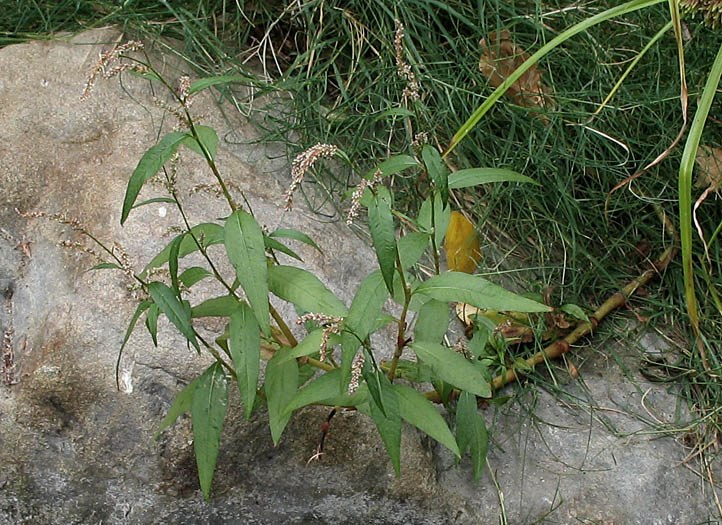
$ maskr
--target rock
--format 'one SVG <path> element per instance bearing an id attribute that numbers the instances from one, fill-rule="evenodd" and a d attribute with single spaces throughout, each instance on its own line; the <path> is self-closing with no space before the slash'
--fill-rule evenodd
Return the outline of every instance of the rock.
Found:
<path id="1" fill-rule="evenodd" d="M 89 100 L 80 102 L 86 73 L 103 47 L 120 39 L 113 28 L 89 31 L 70 40 L 40 41 L 0 49 L 0 123 L 0 297 L 5 303 L 0 315 L 0 326 L 12 342 L 15 384 L 0 384 L 0 523 L 496 523 L 501 510 L 497 489 L 487 472 L 475 486 L 467 459 L 458 467 L 442 447 L 410 427 L 404 427 L 401 478 L 396 479 L 374 425 L 359 413 L 341 413 L 333 419 L 322 461 L 307 463 L 315 451 L 329 408 L 309 407 L 295 414 L 277 448 L 272 443 L 264 409 L 245 422 L 235 393 L 224 431 L 211 500 L 208 504 L 199 492 L 189 419 L 182 418 L 153 442 L 152 435 L 178 392 L 211 361 L 187 349 L 181 336 L 167 322 L 161 322 L 156 349 L 141 325 L 130 339 L 122 364 L 125 391 L 117 391 L 114 374 L 117 352 L 136 304 L 121 273 L 107 271 L 85 272 L 95 261 L 77 251 L 57 247 L 60 240 L 82 241 L 69 224 L 21 217 L 14 211 L 64 213 L 78 218 L 106 242 L 119 241 L 139 269 L 170 239 L 163 235 L 181 219 L 168 203 L 136 208 L 122 229 L 118 223 L 126 183 L 142 153 L 154 142 L 162 114 L 146 81 L 135 77 L 99 82 Z M 671 439 L 646 433 L 658 423 L 611 410 L 640 411 L 641 394 L 670 429 L 676 401 L 674 395 L 636 375 L 634 384 L 600 354 L 579 367 L 583 381 L 566 384 L 571 402 L 562 405 L 557 394 L 529 391 L 498 409 L 484 410 L 493 438 L 488 459 L 504 497 L 504 510 L 510 523 L 527 523 L 547 516 L 556 522 L 673 523 L 700 521 L 713 514 L 710 496 L 693 473 L 678 464 L 686 452 Z M 359 281 L 376 266 L 374 253 L 341 223 L 321 223 L 299 205 L 290 215 L 280 211 L 281 196 L 289 179 L 277 161 L 268 162 L 260 147 L 243 143 L 255 137 L 249 124 L 240 120 L 229 127 L 208 92 L 198 98 L 194 110 L 207 116 L 203 123 L 224 130 L 217 160 L 225 174 L 246 195 L 261 223 L 271 227 L 295 227 L 312 235 L 329 257 L 322 257 L 307 246 L 297 247 L 307 265 L 348 305 Z M 189 153 L 180 159 L 178 188 L 193 222 L 211 221 L 228 213 L 223 201 L 203 191 L 189 195 L 191 189 L 211 180 L 202 163 Z M 209 287 L 192 294 L 192 303 L 219 290 Z M 223 327 L 210 320 L 198 326 L 208 334 Z M 162 68 L 173 77 L 180 66 L 169 59 Z M 158 195 L 158 187 L 147 186 L 140 198 Z"/>

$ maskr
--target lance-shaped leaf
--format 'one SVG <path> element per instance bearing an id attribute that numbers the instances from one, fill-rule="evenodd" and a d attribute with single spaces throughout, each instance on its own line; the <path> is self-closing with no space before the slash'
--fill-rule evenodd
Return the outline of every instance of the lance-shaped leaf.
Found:
<path id="1" fill-rule="evenodd" d="M 380 271 L 375 271 L 366 277 L 360 286 L 352 302 L 344 323 L 344 330 L 341 336 L 342 344 L 341 389 L 345 389 L 350 381 L 352 362 L 360 345 L 372 331 L 375 325 L 384 304 L 388 296 L 388 292 Z"/>
<path id="2" fill-rule="evenodd" d="M 121 216 L 121 226 L 125 222 L 130 212 L 143 185 L 159 171 L 162 167 L 175 153 L 180 143 L 186 135 L 182 132 L 173 132 L 164 136 L 159 143 L 149 149 L 141 158 L 129 180 L 126 190 Z"/>
<path id="3" fill-rule="evenodd" d="M 116 376 L 116 385 L 119 390 L 120 388 L 120 367 L 123 351 L 136 325 L 138 320 L 144 311 L 148 309 L 153 303 L 152 301 L 142 301 L 137 307 L 126 330 L 116 362 L 115 372 Z"/>
<path id="4" fill-rule="evenodd" d="M 417 263 L 429 246 L 430 235 L 422 232 L 412 232 L 400 238 L 397 243 L 397 247 L 402 267 L 405 271 Z"/>
<path id="5" fill-rule="evenodd" d="M 399 410 L 402 418 L 409 423 L 415 426 L 446 447 L 459 458 L 460 454 L 456 441 L 448 426 L 437 410 L 429 400 L 412 388 L 398 384 L 393 385 L 398 395 Z"/>
<path id="6" fill-rule="evenodd" d="M 161 282 L 152 282 L 148 284 L 149 292 L 155 303 L 166 316 L 196 349 L 200 352 L 199 346 L 191 324 L 191 317 L 190 312 L 178 299 L 170 288 Z"/>
<path id="7" fill-rule="evenodd" d="M 483 278 L 460 272 L 446 272 L 433 277 L 422 283 L 415 289 L 414 293 L 422 294 L 441 301 L 450 302 L 460 302 L 470 304 L 479 308 L 504 311 L 527 312 L 546 312 L 551 311 L 551 307 L 513 293 Z"/>
<path id="8" fill-rule="evenodd" d="M 158 346 L 157 339 L 157 321 L 159 316 L 160 310 L 157 304 L 153 303 L 150 307 L 146 315 L 146 326 L 151 337 L 154 345 L 156 347 Z"/>
<path id="9" fill-rule="evenodd" d="M 310 355 L 319 352 L 323 334 L 323 329 L 319 328 L 311 331 L 308 335 L 289 351 L 284 353 L 283 360 L 294 359 Z M 330 351 L 333 346 L 339 343 L 340 337 L 335 334 L 330 334 L 327 343 L 327 347 Z"/>
<path id="10" fill-rule="evenodd" d="M 539 183 L 529 177 L 523 175 L 512 170 L 500 168 L 471 168 L 457 171 L 449 175 L 448 180 L 449 189 L 457 189 L 475 186 L 475 185 L 499 182 L 512 182 L 529 183 L 539 185 Z"/>
<path id="11" fill-rule="evenodd" d="M 383 399 L 383 407 L 379 406 L 373 396 L 369 400 L 370 414 L 375 423 L 385 445 L 395 471 L 396 475 L 400 476 L 401 419 L 398 396 L 396 391 L 385 375 L 377 371 L 376 374 L 379 378 L 380 387 Z"/>
<path id="12" fill-rule="evenodd" d="M 400 172 L 408 168 L 418 166 L 418 162 L 412 157 L 408 155 L 396 155 L 384 161 L 368 172 L 365 176 L 365 178 L 371 180 L 376 172 L 380 171 L 382 176 L 386 177 Z"/>
<path id="13" fill-rule="evenodd" d="M 267 250 L 276 250 L 300 261 L 303 261 L 301 257 L 295 252 L 280 242 L 271 237 L 264 235 L 264 243 Z"/>
<path id="14" fill-rule="evenodd" d="M 457 403 L 456 414 L 456 438 L 462 456 L 470 445 L 474 474 L 474 478 L 477 483 L 484 465 L 485 465 L 488 441 L 487 430 L 483 417 L 478 413 L 477 401 L 476 397 L 472 394 L 468 392 L 462 392 Z"/>
<path id="15" fill-rule="evenodd" d="M 447 204 L 449 191 L 448 180 L 448 169 L 444 163 L 438 150 L 432 146 L 427 144 L 422 147 L 422 157 L 428 173 L 433 181 L 436 188 L 439 191 L 443 204 Z"/>
<path id="16" fill-rule="evenodd" d="M 180 244 L 178 251 L 178 259 L 198 250 L 197 239 L 203 247 L 206 247 L 223 242 L 223 227 L 214 223 L 201 223 L 191 228 L 190 232 L 185 234 Z M 148 263 L 139 276 L 142 280 L 146 277 L 149 270 L 162 265 L 169 261 L 171 248 L 174 241 L 172 241 Z"/>
<path id="17" fill-rule="evenodd" d="M 189 133 L 185 135 L 187 136 L 182 140 L 182 144 L 201 156 L 205 158 L 203 147 L 208 153 L 211 160 L 215 159 L 218 143 L 218 136 L 213 128 L 199 125 L 194 127 L 199 139 L 197 139 Z"/>
<path id="18" fill-rule="evenodd" d="M 206 300 L 192 308 L 191 313 L 192 318 L 209 317 L 229 317 L 238 304 L 238 299 L 230 295 L 224 296 L 214 297 Z"/>
<path id="19" fill-rule="evenodd" d="M 163 430 L 174 423 L 182 414 L 191 412 L 191 408 L 193 397 L 195 390 L 198 385 L 201 376 L 199 376 L 190 383 L 177 395 L 166 416 L 161 422 L 156 432 L 153 437 L 153 440 L 156 440 Z"/>
<path id="20" fill-rule="evenodd" d="M 179 276 L 180 281 L 188 288 L 192 287 L 196 283 L 206 278 L 214 276 L 211 272 L 206 269 L 202 267 L 195 266 L 187 269 Z"/>
<path id="21" fill-rule="evenodd" d="M 299 241 L 312 247 L 316 249 L 319 253 L 323 254 L 323 252 L 315 242 L 307 235 L 297 230 L 293 229 L 278 229 L 268 235 L 271 237 L 286 238 Z"/>
<path id="22" fill-rule="evenodd" d="M 239 303 L 230 316 L 229 333 L 230 352 L 233 360 L 242 401 L 244 406 L 246 419 L 249 420 L 254 406 L 256 395 L 259 372 L 260 350 L 261 346 L 260 329 L 253 313 L 246 303 Z"/>
<path id="23" fill-rule="evenodd" d="M 284 353 L 293 349 L 285 348 L 276 352 L 271 360 L 267 363 L 264 390 L 267 402 L 271 433 L 274 444 L 278 444 L 283 431 L 291 417 L 291 413 L 285 410 L 295 396 L 298 386 L 298 367 L 296 359 L 284 359 Z"/>
<path id="24" fill-rule="evenodd" d="M 148 199 L 133 205 L 132 209 L 138 208 L 147 205 L 155 203 L 165 203 L 174 204 L 177 202 L 173 199 L 168 197 L 158 197 L 154 198 Z"/>
<path id="25" fill-rule="evenodd" d="M 178 262 L 180 246 L 186 233 L 182 233 L 173 240 L 170 245 L 169 259 L 168 262 L 172 288 L 177 296 L 180 297 L 180 291 L 178 277 Z"/>
<path id="26" fill-rule="evenodd" d="M 345 390 L 339 390 L 339 379 L 340 371 L 336 369 L 328 373 L 324 373 L 312 381 L 304 388 L 298 391 L 286 408 L 284 412 L 288 414 L 297 409 L 310 404 L 322 404 L 332 406 L 357 406 L 363 404 L 367 401 L 368 393 L 365 384 L 360 385 L 356 392 L 350 397 Z"/>
<path id="27" fill-rule="evenodd" d="M 211 484 L 215 468 L 223 425 L 228 405 L 227 393 L 227 383 L 221 364 L 216 362 L 207 369 L 200 377 L 194 391 L 191 406 L 191 413 L 194 441 L 194 447 L 199 478 L 201 488 L 207 501 L 209 500 Z"/>
<path id="28" fill-rule="evenodd" d="M 450 206 L 444 204 L 440 196 L 440 192 L 435 191 L 434 194 L 426 199 L 420 208 L 417 221 L 420 227 L 430 233 L 433 229 L 435 233 L 434 239 L 438 249 L 440 247 L 448 228 L 450 220 L 451 212 Z"/>
<path id="29" fill-rule="evenodd" d="M 254 217 L 243 210 L 237 210 L 227 219 L 224 231 L 224 242 L 229 259 L 236 271 L 236 276 L 244 290 L 258 322 L 264 334 L 270 335 L 268 291 L 268 269 L 265 252 L 264 236 L 260 227 Z"/>
<path id="30" fill-rule="evenodd" d="M 421 360 L 427 365 L 431 367 L 436 376 L 460 389 L 471 392 L 481 397 L 487 398 L 491 396 L 490 388 L 486 380 L 479 370 L 468 360 L 450 348 L 435 343 L 422 341 L 413 343 L 410 346 Z"/>
<path id="31" fill-rule="evenodd" d="M 369 205 L 369 227 L 379 266 L 388 290 L 393 293 L 393 279 L 396 261 L 396 246 L 395 231 L 391 209 L 391 195 L 385 187 L 381 186 Z"/>
<path id="32" fill-rule="evenodd" d="M 244 77 L 234 74 L 232 75 L 225 75 L 201 78 L 191 83 L 191 84 L 187 94 L 192 95 L 198 92 L 213 86 L 221 85 L 231 83 L 238 83 L 243 81 Z"/>
<path id="33" fill-rule="evenodd" d="M 88 269 L 87 271 L 90 271 L 104 269 L 121 269 L 121 267 L 114 263 L 107 262 L 103 262 L 96 265 Z"/>
<path id="34" fill-rule="evenodd" d="M 305 312 L 323 313 L 334 316 L 345 317 L 347 310 L 343 303 L 313 274 L 300 268 L 282 265 L 275 265 L 268 269 L 268 287 L 273 294 L 293 304 Z"/>
<path id="35" fill-rule="evenodd" d="M 414 337 L 416 341 L 426 341 L 436 343 L 440 343 L 448 330 L 450 316 L 448 303 L 431 299 L 420 308 L 414 329 Z"/>

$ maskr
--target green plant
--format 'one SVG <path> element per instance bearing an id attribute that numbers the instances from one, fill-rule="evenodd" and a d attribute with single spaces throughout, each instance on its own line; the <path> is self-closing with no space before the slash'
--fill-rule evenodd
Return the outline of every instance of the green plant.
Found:
<path id="1" fill-rule="evenodd" d="M 158 434 L 185 412 L 190 412 L 201 489 L 208 499 L 224 420 L 227 415 L 229 379 L 238 385 L 246 418 L 250 418 L 263 399 L 267 406 L 271 436 L 276 444 L 294 411 L 311 403 L 358 410 L 374 419 L 397 475 L 400 471 L 400 439 L 403 420 L 419 428 L 460 457 L 470 447 L 477 479 L 485 462 L 487 432 L 482 417 L 476 410 L 477 399 L 491 397 L 491 374 L 477 357 L 469 358 L 443 343 L 450 322 L 450 302 L 462 302 L 480 308 L 526 312 L 550 312 L 550 307 L 507 290 L 479 276 L 453 271 L 441 271 L 440 252 L 450 219 L 449 190 L 498 181 L 534 182 L 515 172 L 492 169 L 467 169 L 450 174 L 437 149 L 427 144 L 421 146 L 419 158 L 409 155 L 392 156 L 364 175 L 336 145 L 317 144 L 296 157 L 292 166 L 292 184 L 284 197 L 286 210 L 292 207 L 294 190 L 300 185 L 306 172 L 320 159 L 333 157 L 348 164 L 361 178 L 353 195 L 348 221 L 353 221 L 361 208 L 367 208 L 369 228 L 380 269 L 365 277 L 348 308 L 312 272 L 279 263 L 278 252 L 300 259 L 281 239 L 290 238 L 318 248 L 303 232 L 287 229 L 264 233 L 251 211 L 234 202 L 216 160 L 218 137 L 213 128 L 196 124 L 189 109 L 194 96 L 205 88 L 233 81 L 236 77 L 213 77 L 194 81 L 182 76 L 176 90 L 148 62 L 128 55 L 143 48 L 141 43 L 132 41 L 104 53 L 91 72 L 83 97 L 88 97 L 97 78 L 127 71 L 166 86 L 178 107 L 170 109 L 180 122 L 176 130 L 166 134 L 142 156 L 127 184 L 120 221 L 123 225 L 134 208 L 158 201 L 174 203 L 184 220 L 183 230 L 136 275 L 121 256 L 101 244 L 114 261 L 101 263 L 95 269 L 118 269 L 131 274 L 145 295 L 129 323 L 118 360 L 139 319 L 145 314 L 148 331 L 156 342 L 158 317 L 163 314 L 198 352 L 209 351 L 216 361 L 179 394 L 159 428 Z M 166 166 L 181 146 L 202 157 L 226 199 L 228 216 L 218 221 L 192 225 L 175 190 L 175 175 Z M 395 173 L 412 169 L 427 175 L 432 184 L 428 196 L 414 217 L 396 211 L 393 191 L 385 184 Z M 395 351 L 389 363 L 381 363 L 370 341 L 371 334 L 390 324 L 396 325 Z M 226 291 L 221 295 L 191 306 L 183 292 L 206 278 L 217 280 Z M 296 323 L 305 324 L 306 334 L 299 339 L 269 301 L 270 295 L 292 304 L 299 313 Z M 227 318 L 225 331 L 209 342 L 195 330 L 193 320 L 207 316 Z M 159 172 L 163 173 L 169 196 L 136 202 L 142 186 Z M 431 399 L 457 400 L 455 437 Z M 236 275 L 223 275 L 207 248 L 221 243 Z M 396 381 L 403 369 L 405 379 L 413 384 L 430 382 L 437 391 L 424 394 Z M 416 268 L 425 255 L 433 260 L 434 274 L 427 279 Z M 205 261 L 204 266 L 181 267 L 185 256 L 198 252 Z M 153 270 L 167 264 L 169 279 L 164 282 L 153 277 Z M 382 310 L 390 297 L 399 306 L 392 315 Z M 397 219 L 413 230 L 397 238 Z M 263 385 L 258 385 L 264 358 L 268 360 Z M 416 361 L 402 360 L 404 352 L 416 354 Z M 334 358 L 332 348 L 340 346 L 340 358 Z M 418 315 L 411 329 L 413 311 Z M 407 372 L 415 366 L 416 375 Z"/>

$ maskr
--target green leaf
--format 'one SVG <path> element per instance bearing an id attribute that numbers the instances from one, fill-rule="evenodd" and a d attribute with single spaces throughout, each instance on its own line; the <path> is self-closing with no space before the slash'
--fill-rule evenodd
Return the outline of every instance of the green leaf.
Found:
<path id="1" fill-rule="evenodd" d="M 275 353 L 273 357 L 268 363 L 266 369 L 266 378 L 264 388 L 267 401 L 271 433 L 274 445 L 277 445 L 284 429 L 290 419 L 292 413 L 285 409 L 295 397 L 298 386 L 298 367 L 295 359 L 286 360 L 283 354 L 292 348 L 283 348 Z"/>
<path id="2" fill-rule="evenodd" d="M 102 269 L 122 269 L 117 264 L 108 262 L 103 262 L 105 263 L 100 263 L 88 269 L 87 271 L 90 271 Z"/>
<path id="3" fill-rule="evenodd" d="M 362 376 L 373 401 L 385 416 L 384 392 L 382 384 L 384 376 L 384 374 L 374 369 L 367 359 L 362 370 Z"/>
<path id="4" fill-rule="evenodd" d="M 547 312 L 553 310 L 545 305 L 513 293 L 480 277 L 460 272 L 446 272 L 429 279 L 418 286 L 413 292 L 428 296 L 441 301 L 450 302 L 461 302 L 469 304 L 478 308 L 505 311 L 528 312 Z"/>
<path id="5" fill-rule="evenodd" d="M 143 71 L 145 72 L 138 71 L 131 69 L 125 71 L 127 71 L 130 75 L 139 77 L 147 80 L 151 80 L 162 81 L 162 79 L 156 74 L 150 71 Z"/>
<path id="6" fill-rule="evenodd" d="M 339 380 L 340 370 L 336 369 L 332 371 L 324 373 L 310 383 L 304 388 L 298 391 L 284 410 L 284 414 L 289 414 L 295 410 L 311 404 L 318 403 L 326 399 L 340 395 L 342 392 L 339 387 Z"/>
<path id="7" fill-rule="evenodd" d="M 430 367 L 422 362 L 400 359 L 397 364 L 396 377 L 404 379 L 406 381 L 414 383 L 430 383 L 432 379 L 432 371 Z M 389 365 L 385 362 L 385 366 Z"/>
<path id="8" fill-rule="evenodd" d="M 369 218 L 369 227 L 373 243 L 380 269 L 389 292 L 393 293 L 393 282 L 396 260 L 396 246 L 395 231 L 391 209 L 391 195 L 385 187 L 379 187 L 378 195 L 377 193 L 371 203 L 368 210 Z"/>
<path id="9" fill-rule="evenodd" d="M 398 396 L 393 386 L 383 373 L 376 371 L 375 374 L 379 379 L 380 387 L 383 398 L 383 407 L 377 404 L 373 396 L 369 399 L 370 413 L 383 440 L 397 476 L 401 475 L 400 474 L 401 419 Z"/>
<path id="10" fill-rule="evenodd" d="M 289 414 L 299 408 L 312 404 L 320 404 L 332 406 L 357 406 L 367 401 L 367 390 L 364 384 L 361 384 L 353 396 L 348 396 L 345 389 L 340 390 L 339 385 L 340 370 L 336 369 L 329 372 L 324 373 L 315 379 L 304 388 L 297 392 L 291 401 L 284 410 L 284 414 Z"/>
<path id="11" fill-rule="evenodd" d="M 153 437 L 153 441 L 157 439 L 164 429 L 171 425 L 182 415 L 191 411 L 191 406 L 194 392 L 200 380 L 200 375 L 191 382 L 177 395 L 166 416 L 161 422 L 159 427 Z"/>
<path id="12" fill-rule="evenodd" d="M 399 107 L 396 107 L 379 113 L 372 116 L 376 120 L 380 120 L 390 116 L 410 117 L 414 117 L 415 115 L 413 112 L 407 109 Z"/>
<path id="13" fill-rule="evenodd" d="M 317 244 L 307 235 L 297 230 L 293 229 L 278 229 L 268 235 L 271 237 L 287 238 L 299 241 L 308 245 L 316 249 L 319 253 L 323 254 L 323 252 Z"/>
<path id="14" fill-rule="evenodd" d="M 194 447 L 199 478 L 201 488 L 207 501 L 209 500 L 211 484 L 215 468 L 223 425 L 227 409 L 228 401 L 227 383 L 221 364 L 216 362 L 207 369 L 200 377 L 193 393 L 191 407 L 191 416 L 194 440 Z"/>
<path id="15" fill-rule="evenodd" d="M 449 175 L 448 182 L 449 189 L 457 189 L 475 186 L 475 185 L 499 182 L 515 182 L 528 183 L 540 185 L 537 181 L 514 171 L 508 169 L 496 168 L 472 168 L 457 171 Z"/>
<path id="16" fill-rule="evenodd" d="M 123 225 L 127 218 L 144 183 L 154 176 L 173 155 L 176 151 L 181 141 L 186 135 L 182 132 L 173 132 L 164 136 L 159 143 L 149 149 L 141 158 L 138 164 L 130 178 L 127 186 L 121 216 L 121 225 Z"/>
<path id="17" fill-rule="evenodd" d="M 430 235 L 423 232 L 412 232 L 400 238 L 397 243 L 397 247 L 402 267 L 405 270 L 410 268 L 417 263 L 429 246 Z"/>
<path id="18" fill-rule="evenodd" d="M 240 393 L 245 410 L 246 420 L 250 419 L 256 396 L 259 372 L 260 350 L 261 346 L 260 329 L 251 309 L 244 303 L 238 303 L 238 307 L 231 314 L 229 326 L 229 333 L 230 351 L 233 361 Z"/>
<path id="19" fill-rule="evenodd" d="M 376 171 L 381 171 L 382 176 L 386 177 L 400 172 L 408 168 L 418 166 L 418 162 L 412 157 L 408 155 L 398 155 L 392 157 L 381 163 L 371 170 L 365 175 L 365 178 L 371 180 L 373 177 Z"/>
<path id="20" fill-rule="evenodd" d="M 144 311 L 148 309 L 153 303 L 152 301 L 142 301 L 137 307 L 126 330 L 117 358 L 115 371 L 116 375 L 116 385 L 118 389 L 120 389 L 119 374 L 120 364 L 123 351 L 133 331 L 138 320 Z"/>
<path id="21" fill-rule="evenodd" d="M 207 126 L 198 125 L 194 127 L 199 139 L 197 139 L 189 132 L 181 142 L 185 146 L 205 158 L 204 148 L 208 152 L 211 160 L 214 160 L 217 151 L 218 141 L 218 137 L 214 129 Z"/>
<path id="22" fill-rule="evenodd" d="M 401 417 L 410 424 L 418 428 L 447 448 L 459 458 L 460 453 L 455 439 L 448 426 L 437 410 L 429 400 L 412 388 L 398 384 L 393 384 L 398 396 L 399 409 Z"/>
<path id="23" fill-rule="evenodd" d="M 419 224 L 426 232 L 431 233 L 432 229 L 436 232 L 434 236 L 437 248 L 441 246 L 449 224 L 451 214 L 451 210 L 450 206 L 444 206 L 438 191 L 435 191 L 434 194 L 426 199 L 420 208 L 417 220 Z"/>
<path id="24" fill-rule="evenodd" d="M 474 323 L 474 333 L 472 338 L 469 343 L 469 348 L 475 357 L 479 358 L 487 354 L 486 349 L 486 345 L 494 334 L 497 325 L 489 318 L 483 315 L 473 315 Z"/>
<path id="25" fill-rule="evenodd" d="M 344 329 L 341 335 L 342 347 L 342 374 L 340 378 L 342 390 L 346 388 L 350 380 L 352 362 L 360 345 L 372 331 L 376 321 L 388 296 L 388 292 L 380 271 L 374 271 L 364 279 L 354 297 L 344 323 Z"/>
<path id="26" fill-rule="evenodd" d="M 224 242 L 229 259 L 236 271 L 236 275 L 244 290 L 258 322 L 264 334 L 270 335 L 268 284 L 268 267 L 265 252 L 264 236 L 260 227 L 253 216 L 243 210 L 237 210 L 227 219 L 224 231 Z"/>
<path id="27" fill-rule="evenodd" d="M 177 202 L 173 199 L 168 197 L 155 197 L 157 198 L 152 198 L 133 205 L 131 209 L 135 209 L 147 205 L 155 203 L 165 203 L 174 204 Z"/>
<path id="28" fill-rule="evenodd" d="M 471 447 L 471 454 L 473 466 L 475 482 L 478 482 L 481 473 L 486 461 L 488 441 L 487 431 L 484 419 L 478 411 L 476 396 L 468 392 L 461 392 L 456 410 L 456 434 L 460 452 L 463 456 L 469 446 Z"/>
<path id="29" fill-rule="evenodd" d="M 244 77 L 237 75 L 223 75 L 219 76 L 209 77 L 199 79 L 191 83 L 188 94 L 191 95 L 213 86 L 232 83 L 239 83 L 244 81 Z"/>
<path id="30" fill-rule="evenodd" d="M 181 243 L 186 233 L 182 233 L 171 242 L 168 262 L 172 288 L 176 295 L 176 296 L 180 297 L 180 292 L 178 278 L 178 256 Z"/>
<path id="31" fill-rule="evenodd" d="M 216 244 L 223 243 L 223 227 L 215 223 L 201 223 L 191 228 L 190 232 L 186 234 L 181 243 L 179 249 L 178 257 L 182 258 L 189 254 L 199 250 L 196 239 L 200 242 L 204 248 Z M 144 280 L 149 270 L 162 265 L 168 262 L 173 241 L 172 241 L 145 266 L 139 277 Z"/>
<path id="32" fill-rule="evenodd" d="M 422 157 L 428 173 L 433 182 L 435 187 L 439 192 L 443 203 L 446 204 L 448 200 L 449 189 L 448 180 L 448 169 L 444 163 L 438 150 L 432 146 L 427 144 L 422 147 Z"/>
<path id="33" fill-rule="evenodd" d="M 202 280 L 209 277 L 213 277 L 213 273 L 202 267 L 195 266 L 187 269 L 179 276 L 180 281 L 188 288 L 192 287 L 193 285 Z"/>
<path id="34" fill-rule="evenodd" d="M 418 311 L 426 301 L 430 300 L 429 297 L 419 294 L 412 294 L 418 284 L 419 280 L 408 272 L 404 272 L 406 282 L 410 287 L 412 292 L 411 301 L 408 307 L 409 311 Z M 396 303 L 400 305 L 403 305 L 405 301 L 405 294 L 398 271 L 395 275 L 394 284 L 394 291 L 393 298 Z"/>
<path id="35" fill-rule="evenodd" d="M 151 336 L 154 346 L 156 347 L 158 346 L 157 339 L 157 321 L 159 316 L 160 310 L 157 304 L 153 303 L 149 308 L 146 316 L 146 326 Z"/>
<path id="36" fill-rule="evenodd" d="M 196 349 L 200 352 L 199 346 L 191 324 L 191 319 L 190 312 L 186 310 L 170 288 L 161 282 L 152 282 L 148 284 L 148 290 L 155 303 L 166 316 Z"/>
<path id="37" fill-rule="evenodd" d="M 414 331 L 415 340 L 431 342 L 439 344 L 442 341 L 448 330 L 449 320 L 449 307 L 448 303 L 432 299 L 424 304 L 419 310 L 418 317 L 415 324 Z"/>
<path id="38" fill-rule="evenodd" d="M 491 397 L 490 388 L 485 378 L 474 366 L 471 362 L 450 348 L 434 343 L 422 341 L 409 344 L 419 359 L 432 368 L 434 374 L 444 381 L 450 383 L 459 389 L 468 391 L 485 398 Z"/>
<path id="39" fill-rule="evenodd" d="M 310 355 L 319 352 L 322 338 L 323 330 L 319 328 L 310 332 L 307 336 L 288 352 L 284 352 L 284 359 L 294 359 Z M 329 350 L 340 341 L 339 335 L 331 334 L 327 343 L 327 347 Z"/>
<path id="40" fill-rule="evenodd" d="M 300 261 L 302 261 L 302 258 L 292 250 L 280 242 L 268 236 L 264 235 L 264 244 L 266 249 L 271 250 L 276 250 Z"/>
<path id="41" fill-rule="evenodd" d="M 229 317 L 234 309 L 237 307 L 239 301 L 235 296 L 227 295 L 208 299 L 197 305 L 192 308 L 191 313 L 191 318 L 210 317 Z"/>
<path id="42" fill-rule="evenodd" d="M 343 317 L 347 314 L 347 310 L 343 303 L 329 290 L 321 282 L 316 276 L 305 270 L 296 267 L 281 265 L 275 265 L 268 269 L 268 286 L 271 292 L 280 298 L 290 302 L 305 312 L 324 313 L 332 316 Z"/>
<path id="43" fill-rule="evenodd" d="M 589 320 L 586 314 L 582 308 L 575 304 L 566 304 L 560 307 L 561 311 L 577 319 L 582 320 L 589 322 Z"/>

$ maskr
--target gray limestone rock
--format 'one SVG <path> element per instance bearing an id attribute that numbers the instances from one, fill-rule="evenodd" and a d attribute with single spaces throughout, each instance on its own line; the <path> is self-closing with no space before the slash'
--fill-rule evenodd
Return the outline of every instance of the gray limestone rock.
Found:
<path id="1" fill-rule="evenodd" d="M 178 392 L 211 361 L 190 351 L 173 327 L 162 321 L 157 349 L 141 326 L 131 338 L 122 363 L 124 390 L 115 389 L 115 359 L 135 303 L 121 273 L 84 271 L 96 262 L 78 252 L 58 247 L 60 240 L 83 240 L 68 224 L 21 217 L 14 211 L 64 213 L 78 218 L 102 239 L 119 241 L 139 269 L 169 240 L 165 233 L 181 219 L 169 205 L 161 203 L 135 209 L 123 229 L 119 226 L 120 207 L 128 178 L 141 155 L 154 141 L 163 115 L 146 80 L 132 77 L 100 82 L 87 102 L 80 101 L 86 74 L 102 49 L 120 38 L 115 29 L 100 29 L 65 40 L 31 42 L 0 49 L 0 253 L 0 327 L 12 342 L 11 384 L 0 384 L 0 523 L 497 523 L 503 511 L 511 524 L 547 519 L 551 523 L 695 523 L 715 515 L 709 488 L 691 471 L 678 464 L 686 450 L 658 431 L 673 427 L 676 402 L 674 393 L 640 378 L 634 356 L 626 356 L 627 375 L 600 351 L 580 366 L 581 378 L 566 385 L 568 403 L 546 392 L 526 391 L 502 407 L 484 409 L 493 437 L 489 455 L 490 471 L 475 485 L 467 459 L 458 468 L 446 450 L 408 426 L 404 428 L 401 477 L 396 479 L 374 425 L 359 413 L 341 413 L 334 418 L 322 462 L 306 463 L 315 450 L 328 408 L 305 408 L 294 416 L 277 448 L 272 443 L 264 410 L 245 422 L 234 397 L 224 431 L 211 501 L 205 502 L 198 488 L 189 419 L 182 418 L 153 442 L 152 435 Z M 250 125 L 240 120 L 229 127 L 207 92 L 195 104 L 207 124 L 222 130 L 217 162 L 232 183 L 246 195 L 262 225 L 300 228 L 318 241 L 328 258 L 303 245 L 297 248 L 307 264 L 348 305 L 360 280 L 376 266 L 372 250 L 341 223 L 323 223 L 301 207 L 287 215 L 279 208 L 286 178 L 280 162 L 268 160 L 263 148 L 247 143 L 256 137 Z M 179 188 L 193 222 L 209 221 L 228 213 L 223 201 L 194 187 L 211 181 L 201 162 L 189 153 L 178 162 Z M 222 326 L 210 319 L 197 326 L 205 333 L 217 332 Z M 645 407 L 664 423 L 633 417 Z M 219 290 L 211 287 L 192 293 L 193 303 Z M 179 74 L 180 65 L 170 61 L 163 66 L 170 77 Z M 156 196 L 160 189 L 150 183 L 140 198 Z"/>

